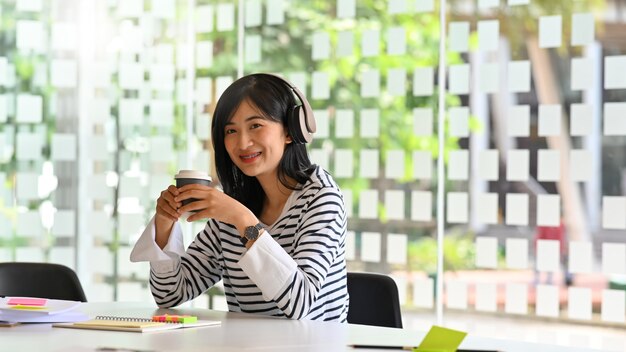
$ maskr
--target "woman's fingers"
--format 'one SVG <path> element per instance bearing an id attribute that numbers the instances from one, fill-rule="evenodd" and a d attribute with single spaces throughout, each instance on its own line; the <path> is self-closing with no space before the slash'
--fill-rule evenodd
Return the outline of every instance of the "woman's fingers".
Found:
<path id="1" fill-rule="evenodd" d="M 178 220 L 179 214 L 173 209 L 169 206 L 168 205 L 164 205 L 161 203 L 157 203 L 157 213 L 161 215 L 165 216 L 171 220 L 176 221 Z"/>

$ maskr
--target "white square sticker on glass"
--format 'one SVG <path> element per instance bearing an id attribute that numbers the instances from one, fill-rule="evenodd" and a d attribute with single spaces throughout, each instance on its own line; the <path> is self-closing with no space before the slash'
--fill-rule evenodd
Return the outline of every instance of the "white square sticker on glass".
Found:
<path id="1" fill-rule="evenodd" d="M 406 93 L 406 69 L 389 69 L 387 73 L 387 91 L 390 95 L 395 96 L 400 96 L 404 97 Z"/>
<path id="2" fill-rule="evenodd" d="M 447 192 L 446 216 L 447 222 L 451 224 L 454 223 L 467 223 L 468 219 L 468 194 L 464 192 Z"/>
<path id="3" fill-rule="evenodd" d="M 429 180 L 432 178 L 432 174 L 433 162 L 432 157 L 429 151 L 413 151 L 413 178 L 420 180 Z"/>
<path id="4" fill-rule="evenodd" d="M 469 39 L 470 27 L 469 22 L 449 22 L 449 39 L 448 48 L 450 52 L 467 52 L 469 45 Z"/>
<path id="5" fill-rule="evenodd" d="M 336 149 L 335 151 L 334 176 L 338 178 L 353 178 L 353 162 L 353 154 L 352 150 L 348 149 Z"/>
<path id="6" fill-rule="evenodd" d="M 140 125 L 143 123 L 144 113 L 144 107 L 142 102 L 138 99 L 131 98 L 127 99 L 120 99 L 119 106 L 119 114 L 120 124 L 124 126 L 135 125 Z"/>
<path id="7" fill-rule="evenodd" d="M 508 87 L 510 92 L 518 93 L 525 92 L 529 92 L 530 90 L 531 75 L 530 74 L 530 61 L 511 61 L 508 65 Z"/>
<path id="8" fill-rule="evenodd" d="M 40 161 L 43 156 L 43 137 L 40 133 L 36 133 L 18 132 L 16 138 L 16 159 L 19 161 Z"/>
<path id="9" fill-rule="evenodd" d="M 217 12 L 217 31 L 223 32 L 224 31 L 231 31 L 234 29 L 235 21 L 235 9 L 234 4 L 224 3 L 219 3 L 216 8 Z"/>
<path id="10" fill-rule="evenodd" d="M 483 21 L 478 21 L 477 27 L 478 35 L 478 48 L 482 51 L 494 51 L 498 50 L 500 32 L 499 31 L 499 20 L 485 20 Z"/>
<path id="11" fill-rule="evenodd" d="M 75 24 L 71 23 L 54 23 L 52 26 L 51 40 L 52 44 L 52 48 L 55 50 L 62 50 L 73 51 L 77 49 L 77 28 Z"/>
<path id="12" fill-rule="evenodd" d="M 588 241 L 570 241 L 568 244 L 568 249 L 569 253 L 568 258 L 568 267 L 570 273 L 591 273 L 593 269 L 593 261 L 592 242 Z"/>
<path id="13" fill-rule="evenodd" d="M 392 27 L 387 30 L 387 55 L 402 55 L 406 54 L 406 35 L 404 27 Z"/>
<path id="14" fill-rule="evenodd" d="M 506 196 L 506 217 L 505 221 L 506 225 L 527 226 L 528 224 L 528 194 L 523 194 L 508 193 Z"/>
<path id="15" fill-rule="evenodd" d="M 498 240 L 494 237 L 486 237 L 482 236 L 476 238 L 476 242 L 475 245 L 476 249 L 475 258 L 475 263 L 476 267 L 481 268 L 494 268 L 494 269 L 498 267 L 497 254 Z"/>
<path id="16" fill-rule="evenodd" d="M 592 13 L 575 13 L 572 15 L 571 34 L 571 42 L 572 46 L 592 44 L 595 39 L 595 26 L 594 17 Z"/>
<path id="17" fill-rule="evenodd" d="M 328 32 L 320 31 L 322 32 L 317 32 L 313 33 L 312 40 L 312 60 L 324 60 L 330 58 L 330 38 Z"/>
<path id="18" fill-rule="evenodd" d="M 119 66 L 118 77 L 118 81 L 120 88 L 125 89 L 131 89 L 136 90 L 141 89 L 144 81 L 144 70 L 142 65 L 138 63 L 120 63 Z"/>
<path id="19" fill-rule="evenodd" d="M 610 289 L 603 289 L 602 292 L 602 296 L 601 317 L 602 321 L 620 323 L 624 323 L 626 314 L 626 291 L 617 289 L 612 290 Z"/>
<path id="20" fill-rule="evenodd" d="M 469 154 L 468 150 L 454 150 L 449 152 L 448 175 L 448 180 L 468 180 L 469 164 Z"/>
<path id="21" fill-rule="evenodd" d="M 363 232 L 361 235 L 361 260 L 365 262 L 370 262 L 379 263 L 381 260 L 381 234 L 373 232 Z"/>
<path id="22" fill-rule="evenodd" d="M 337 18 L 354 18 L 356 13 L 356 0 L 336 0 L 337 2 Z"/>
<path id="23" fill-rule="evenodd" d="M 15 261 L 19 262 L 23 261 L 24 262 L 45 262 L 44 256 L 44 252 L 42 247 L 17 247 L 15 250 Z"/>
<path id="24" fill-rule="evenodd" d="M 377 29 L 367 29 L 363 31 L 361 41 L 361 55 L 364 57 L 369 57 L 378 56 L 380 52 L 380 31 Z"/>
<path id="25" fill-rule="evenodd" d="M 572 181 L 579 181 L 583 182 L 591 180 L 592 170 L 593 170 L 592 159 L 592 155 L 590 151 L 586 150 L 570 150 L 569 165 L 569 174 Z"/>
<path id="26" fill-rule="evenodd" d="M 433 110 L 430 108 L 413 108 L 413 121 L 414 125 L 413 127 L 413 131 L 416 136 L 431 136 L 433 133 Z"/>
<path id="27" fill-rule="evenodd" d="M 589 135 L 592 128 L 593 111 L 591 105 L 587 104 L 581 104 L 575 103 L 570 105 L 570 132 L 571 136 L 584 136 Z"/>
<path id="28" fill-rule="evenodd" d="M 75 227 L 76 223 L 75 218 L 75 211 L 71 210 L 57 210 L 54 214 L 54 220 L 51 232 L 54 236 L 61 237 L 73 237 L 75 234 Z"/>
<path id="29" fill-rule="evenodd" d="M 485 93 L 494 93 L 498 92 L 499 88 L 500 78 L 500 71 L 498 63 L 485 63 L 480 66 L 479 86 L 481 91 Z"/>
<path id="30" fill-rule="evenodd" d="M 172 100 L 164 99 L 154 99 L 150 101 L 149 111 L 150 121 L 151 126 L 168 127 L 173 126 L 174 114 L 174 103 Z"/>
<path id="31" fill-rule="evenodd" d="M 468 94 L 469 90 L 470 68 L 468 64 L 460 64 L 458 65 L 450 65 L 449 70 L 449 82 L 448 89 L 449 93 L 454 94 Z"/>
<path id="32" fill-rule="evenodd" d="M 571 90 L 585 90 L 589 89 L 592 85 L 594 81 L 594 66 L 592 60 L 588 58 L 571 58 Z"/>
<path id="33" fill-rule="evenodd" d="M 618 56 L 605 56 L 604 79 L 604 89 L 621 89 L 626 88 L 626 75 L 622 74 L 626 71 L 626 55 L 622 55 Z"/>
<path id="34" fill-rule="evenodd" d="M 413 75 L 413 96 L 429 96 L 433 94 L 433 90 L 434 84 L 433 85 L 434 77 L 434 71 L 433 67 L 422 67 L 418 68 L 415 68 Z"/>
<path id="35" fill-rule="evenodd" d="M 336 49 L 336 55 L 338 58 L 351 56 L 353 53 L 354 37 L 354 33 L 351 31 L 339 31 L 338 34 L 338 41 Z"/>
<path id="36" fill-rule="evenodd" d="M 483 150 L 479 151 L 478 156 L 478 164 L 479 168 L 478 173 L 478 177 L 483 180 L 493 181 L 498 180 L 499 176 L 499 154 L 498 150 Z"/>
<path id="37" fill-rule="evenodd" d="M 153 136 L 149 138 L 149 143 L 150 147 L 149 156 L 151 161 L 162 162 L 170 162 L 175 159 L 173 138 L 170 136 Z"/>
<path id="38" fill-rule="evenodd" d="M 72 161 L 76 160 L 76 154 L 77 146 L 76 135 L 72 134 L 64 134 L 56 133 L 52 135 L 51 148 L 51 159 L 55 161 Z"/>
<path id="39" fill-rule="evenodd" d="M 313 110 L 313 114 L 316 122 L 316 127 L 315 138 L 329 138 L 329 113 L 327 109 Z"/>
<path id="40" fill-rule="evenodd" d="M 354 111 L 345 109 L 337 109 L 335 116 L 335 137 L 340 138 L 352 138 L 354 135 Z"/>
<path id="41" fill-rule="evenodd" d="M 561 211 L 560 196 L 553 194 L 537 194 L 537 226 L 559 227 L 561 223 L 560 217 Z"/>
<path id="42" fill-rule="evenodd" d="M 17 0 L 16 5 L 16 10 L 20 12 L 41 12 L 43 8 L 43 1 L 41 0 Z"/>
<path id="43" fill-rule="evenodd" d="M 326 170 L 330 170 L 330 160 L 329 153 L 326 149 L 311 148 L 309 152 L 311 161 Z"/>
<path id="44" fill-rule="evenodd" d="M 529 105 L 518 105 L 509 107 L 509 115 L 507 120 L 508 128 L 508 135 L 514 137 L 528 137 L 530 134 L 530 109 Z"/>
<path id="45" fill-rule="evenodd" d="M 425 308 L 432 308 L 434 299 L 434 286 L 433 279 L 425 277 L 423 278 L 416 278 L 413 282 L 413 303 L 416 307 Z"/>
<path id="46" fill-rule="evenodd" d="M 604 229 L 622 230 L 626 228 L 626 216 L 623 214 L 626 214 L 626 196 L 602 196 L 602 224 Z"/>
<path id="47" fill-rule="evenodd" d="M 428 12 L 433 12 L 434 10 L 434 0 L 416 0 L 415 7 L 415 9 L 417 13 Z"/>
<path id="48" fill-rule="evenodd" d="M 330 96 L 330 85 L 328 73 L 320 71 L 315 71 L 312 75 L 312 99 L 328 99 Z"/>
<path id="49" fill-rule="evenodd" d="M 144 5 L 142 0 L 126 0 L 117 2 L 117 15 L 119 18 L 134 17 L 140 17 L 143 12 L 143 5 Z"/>
<path id="50" fill-rule="evenodd" d="M 385 177 L 389 179 L 400 179 L 404 178 L 405 170 L 405 155 L 404 150 L 388 150 L 387 153 L 385 163 Z"/>
<path id="51" fill-rule="evenodd" d="M 150 88 L 154 90 L 170 92 L 174 90 L 175 74 L 175 69 L 174 65 L 168 64 L 154 64 L 150 66 Z"/>
<path id="52" fill-rule="evenodd" d="M 431 221 L 432 217 L 432 193 L 428 191 L 411 191 L 411 220 L 416 221 Z"/>
<path id="53" fill-rule="evenodd" d="M 592 317 L 592 294 L 591 289 L 587 288 L 579 287 L 568 287 L 568 316 L 570 319 L 585 320 L 590 320 Z"/>
<path id="54" fill-rule="evenodd" d="M 380 111 L 377 109 L 363 109 L 360 113 L 360 136 L 363 138 L 378 138 L 380 135 Z M 319 132 L 319 122 L 317 122 L 318 128 Z"/>
<path id="55" fill-rule="evenodd" d="M 510 269 L 528 269 L 528 255 L 529 251 L 527 239 L 513 238 L 506 238 L 506 267 Z"/>
<path id="56" fill-rule="evenodd" d="M 378 190 L 363 190 L 359 195 L 359 217 L 365 219 L 374 219 L 378 218 L 378 203 L 379 205 L 378 196 Z"/>
<path id="57" fill-rule="evenodd" d="M 474 196 L 477 197 L 476 202 L 477 205 L 473 209 L 476 213 L 478 223 L 485 224 L 498 224 L 498 197 L 497 193 L 481 193 Z"/>
<path id="58" fill-rule="evenodd" d="M 626 118 L 623 117 L 626 116 L 626 103 L 604 103 L 604 135 L 609 136 L 626 136 Z"/>
<path id="59" fill-rule="evenodd" d="M 39 199 L 38 184 L 38 180 L 40 175 L 38 173 L 24 172 L 17 172 L 15 178 L 15 195 L 18 200 L 34 200 Z"/>
<path id="60" fill-rule="evenodd" d="M 449 119 L 450 135 L 454 137 L 467 137 L 469 134 L 469 107 L 451 107 L 449 111 Z"/>
<path id="61" fill-rule="evenodd" d="M 261 62 L 262 54 L 261 48 L 262 44 L 261 42 L 262 40 L 260 35 L 246 35 L 244 39 L 244 43 L 245 47 L 244 51 L 245 55 L 245 63 L 257 63 Z"/>
<path id="62" fill-rule="evenodd" d="M 505 312 L 511 314 L 522 314 L 524 315 L 528 313 L 528 288 L 526 283 L 507 283 L 505 293 Z"/>
<path id="63" fill-rule="evenodd" d="M 500 0 L 478 0 L 478 8 L 485 9 L 485 8 L 498 7 L 500 4 Z"/>
<path id="64" fill-rule="evenodd" d="M 536 312 L 537 316 L 551 317 L 555 317 L 555 318 L 559 316 L 559 288 L 554 285 L 543 285 L 541 284 L 536 286 Z"/>
<path id="65" fill-rule="evenodd" d="M 555 16 L 541 16 L 539 19 L 539 44 L 540 48 L 553 48 L 560 47 L 562 42 L 562 18 L 559 14 Z"/>
<path id="66" fill-rule="evenodd" d="M 371 149 L 360 149 L 360 160 L 359 164 L 360 170 L 359 176 L 365 178 L 378 178 L 379 174 L 379 150 Z"/>
<path id="67" fill-rule="evenodd" d="M 508 4 L 509 6 L 526 5 L 530 3 L 530 0 L 508 0 Z"/>
<path id="68" fill-rule="evenodd" d="M 151 0 L 151 11 L 154 18 L 167 19 L 174 19 L 176 15 L 176 0 Z"/>
<path id="69" fill-rule="evenodd" d="M 506 165 L 506 179 L 509 181 L 527 181 L 529 177 L 529 150 L 509 150 L 508 153 Z"/>
<path id="70" fill-rule="evenodd" d="M 547 182 L 555 182 L 559 181 L 560 177 L 560 170 L 561 166 L 560 157 L 560 150 L 552 150 L 542 149 L 538 151 L 538 166 L 537 177 L 538 181 Z"/>
<path id="71" fill-rule="evenodd" d="M 475 284 L 475 308 L 477 311 L 496 312 L 497 310 L 497 305 L 498 301 L 497 296 L 497 283 L 479 282 Z"/>
<path id="72" fill-rule="evenodd" d="M 345 246 L 345 250 L 346 254 L 345 253 L 346 260 L 355 260 L 356 254 L 356 235 L 354 231 L 347 231 L 346 234 Z"/>
<path id="73" fill-rule="evenodd" d="M 195 13 L 195 27 L 196 33 L 209 33 L 213 32 L 214 28 L 214 5 L 202 5 L 196 7 L 194 11 Z"/>
<path id="74" fill-rule="evenodd" d="M 556 136 L 560 135 L 561 131 L 561 104 L 539 104 L 538 121 L 538 136 Z"/>
<path id="75" fill-rule="evenodd" d="M 266 25 L 277 25 L 285 23 L 285 6 L 286 8 L 285 0 L 267 0 L 266 11 Z"/>
<path id="76" fill-rule="evenodd" d="M 141 182 L 140 178 L 135 176 L 128 176 L 122 175 L 119 179 L 119 198 L 140 198 L 143 191 L 142 189 Z"/>
<path id="77" fill-rule="evenodd" d="M 49 253 L 48 262 L 51 263 L 61 264 L 74 269 L 75 265 L 74 261 L 75 255 L 74 256 L 75 250 L 73 247 L 51 247 Z M 149 263 L 145 263 L 149 265 Z M 148 270 L 149 273 L 149 267 Z"/>
<path id="78" fill-rule="evenodd" d="M 245 27 L 251 27 L 260 26 L 262 23 L 261 17 L 262 11 L 262 5 L 261 0 L 245 0 L 245 6 L 244 19 Z"/>
<path id="79" fill-rule="evenodd" d="M 46 35 L 43 24 L 42 22 L 29 20 L 18 20 L 16 27 L 16 46 L 19 51 L 31 51 L 37 53 L 43 53 L 46 49 Z"/>
<path id="80" fill-rule="evenodd" d="M 388 190 L 384 192 L 385 207 L 386 211 L 387 219 L 392 220 L 402 220 L 405 218 L 404 213 L 405 213 L 404 196 L 404 191 L 400 190 Z"/>
<path id="81" fill-rule="evenodd" d="M 305 72 L 292 72 L 287 75 L 288 76 L 288 80 L 292 85 L 296 87 L 306 96 L 307 94 L 307 73 Z"/>
<path id="82" fill-rule="evenodd" d="M 407 244 L 407 234 L 400 234 L 388 233 L 387 236 L 387 262 L 391 264 L 398 264 L 405 265 L 407 262 L 408 245 Z"/>
<path id="83" fill-rule="evenodd" d="M 16 123 L 38 123 L 42 122 L 43 102 L 42 96 L 27 94 L 17 94 L 16 119 Z"/>
<path id="84" fill-rule="evenodd" d="M 608 275 L 626 275 L 626 244 L 620 243 L 608 243 L 604 242 L 606 243 L 602 243 L 602 273 Z"/>
<path id="85" fill-rule="evenodd" d="M 0 86 L 8 86 L 9 76 L 8 78 L 9 72 L 9 66 L 8 59 L 5 57 L 0 57 Z"/>
<path id="86" fill-rule="evenodd" d="M 458 280 L 449 280 L 446 285 L 447 303 L 447 308 L 454 309 L 467 309 L 468 305 L 468 283 Z"/>
<path id="87" fill-rule="evenodd" d="M 43 228 L 39 211 L 27 211 L 25 212 L 18 212 L 17 217 L 16 232 L 18 237 L 38 237 L 43 234 Z"/>
<path id="88" fill-rule="evenodd" d="M 352 190 L 346 189 L 342 191 L 342 192 L 344 196 L 344 201 L 346 210 L 346 214 L 350 219 L 353 215 L 353 195 Z"/>
<path id="89" fill-rule="evenodd" d="M 391 14 L 397 14 L 406 13 L 407 11 L 407 1 L 409 0 L 389 0 L 388 5 L 388 13 Z"/>
<path id="90" fill-rule="evenodd" d="M 360 93 L 362 97 L 367 98 L 376 98 L 380 96 L 380 73 L 378 69 L 368 70 L 369 71 L 362 72 L 361 77 L 361 82 Z"/>
<path id="91" fill-rule="evenodd" d="M 557 240 L 544 240 L 540 239 L 536 242 L 537 247 L 536 270 L 543 272 L 559 272 L 560 254 L 560 242 Z"/>

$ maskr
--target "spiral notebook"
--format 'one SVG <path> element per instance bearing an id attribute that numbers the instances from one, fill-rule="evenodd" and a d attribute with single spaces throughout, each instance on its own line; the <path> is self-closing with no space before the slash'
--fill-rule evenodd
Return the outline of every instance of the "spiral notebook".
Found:
<path id="1" fill-rule="evenodd" d="M 198 320 L 194 322 L 158 321 L 152 319 L 128 317 L 106 316 L 98 316 L 94 319 L 82 322 L 70 323 L 61 323 L 52 325 L 53 327 L 82 329 L 105 330 L 117 331 L 138 332 L 149 332 L 169 330 L 220 325 L 221 321 L 205 320 Z"/>

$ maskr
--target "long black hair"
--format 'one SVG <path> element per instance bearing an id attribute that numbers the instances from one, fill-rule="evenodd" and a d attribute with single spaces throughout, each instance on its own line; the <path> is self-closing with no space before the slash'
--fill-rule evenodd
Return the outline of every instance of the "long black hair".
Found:
<path id="1" fill-rule="evenodd" d="M 225 193 L 248 207 L 256 216 L 260 216 L 266 195 L 256 177 L 247 176 L 234 164 L 226 150 L 224 142 L 226 124 L 230 121 L 242 102 L 247 100 L 249 104 L 256 108 L 263 117 L 271 121 L 280 122 L 287 132 L 291 112 L 298 103 L 290 87 L 278 77 L 268 74 L 257 73 L 245 76 L 232 83 L 223 93 L 217 104 L 212 122 L 212 141 L 215 153 L 215 160 L 218 177 Z M 288 143 L 285 147 L 285 151 L 279 163 L 277 173 L 279 181 L 288 189 L 297 190 L 297 186 L 290 183 L 288 179 L 292 179 L 303 185 L 309 178 L 314 167 L 311 162 L 304 144 Z"/>

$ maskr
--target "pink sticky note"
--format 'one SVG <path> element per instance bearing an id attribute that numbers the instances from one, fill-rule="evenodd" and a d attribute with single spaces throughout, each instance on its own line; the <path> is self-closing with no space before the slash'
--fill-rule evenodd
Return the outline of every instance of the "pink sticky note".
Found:
<path id="1" fill-rule="evenodd" d="M 15 298 L 10 298 L 7 303 L 9 305 L 15 305 L 34 306 L 45 306 L 47 302 L 47 299 L 39 298 L 21 298 L 17 297 Z"/>

